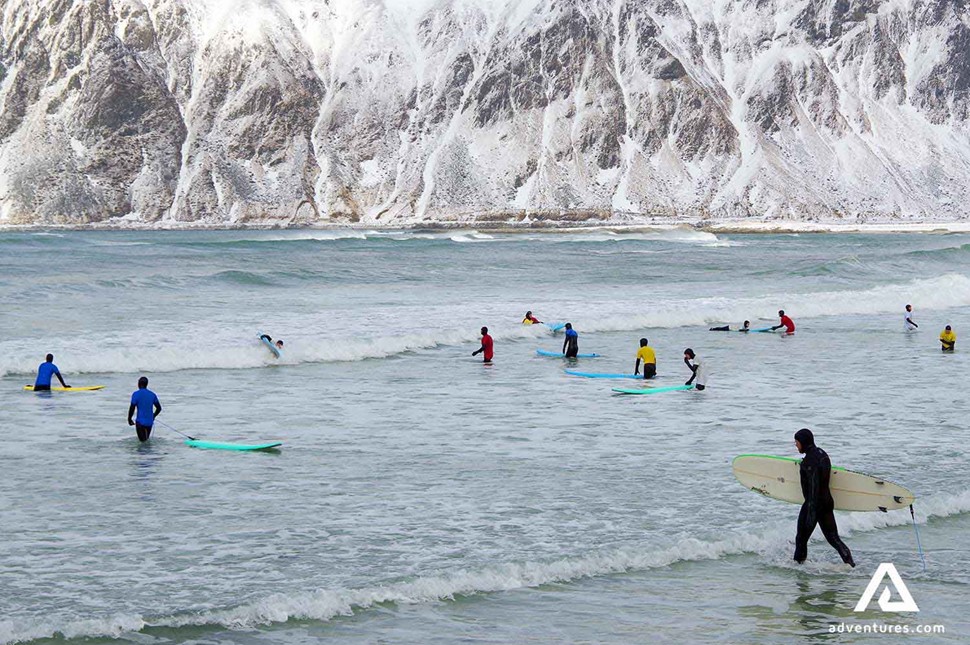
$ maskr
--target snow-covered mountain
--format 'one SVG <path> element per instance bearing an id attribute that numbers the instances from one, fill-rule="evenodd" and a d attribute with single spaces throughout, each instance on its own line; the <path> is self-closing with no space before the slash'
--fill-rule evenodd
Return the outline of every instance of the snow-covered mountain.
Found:
<path id="1" fill-rule="evenodd" d="M 672 216 L 692 220 L 717 217 L 958 219 L 967 215 L 970 198 L 970 3 L 966 0 L 174 0 L 0 0 L 0 223 L 82 223 L 121 218 L 146 222 L 411 224 L 424 222 L 606 219 L 615 213 Z"/>

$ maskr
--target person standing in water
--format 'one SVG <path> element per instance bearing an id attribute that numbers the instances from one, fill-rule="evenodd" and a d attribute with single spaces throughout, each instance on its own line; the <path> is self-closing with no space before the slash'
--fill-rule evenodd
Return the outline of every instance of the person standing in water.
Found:
<path id="1" fill-rule="evenodd" d="M 690 348 L 684 349 L 684 362 L 691 371 L 692 375 L 685 385 L 694 385 L 695 389 L 702 392 L 706 387 L 706 371 L 700 360 L 696 358 L 696 353 Z"/>
<path id="2" fill-rule="evenodd" d="M 657 372 L 656 365 L 656 358 L 654 349 L 648 346 L 648 338 L 640 338 L 640 347 L 636 355 L 635 371 L 633 375 L 639 375 L 640 363 L 643 362 L 643 379 L 649 379 L 655 377 Z"/>
<path id="3" fill-rule="evenodd" d="M 780 324 L 772 327 L 771 330 L 775 331 L 784 326 L 786 330 L 786 334 L 790 335 L 795 332 L 795 325 L 791 318 L 786 315 L 784 310 L 779 310 L 778 314 L 780 318 Z"/>
<path id="4" fill-rule="evenodd" d="M 50 391 L 51 387 L 52 377 L 56 376 L 65 390 L 71 387 L 66 384 L 60 373 L 58 367 L 53 363 L 54 355 L 49 353 L 45 356 L 45 362 L 40 364 L 33 389 L 35 391 Z"/>
<path id="5" fill-rule="evenodd" d="M 480 331 L 482 335 L 481 344 L 479 349 L 472 353 L 472 356 L 476 356 L 480 353 L 484 355 L 484 363 L 491 363 L 493 356 L 493 340 L 488 332 L 488 328 L 483 326 Z"/>
<path id="6" fill-rule="evenodd" d="M 579 352 L 578 339 L 578 334 L 572 327 L 571 323 L 565 323 L 565 335 L 563 347 L 563 353 L 566 358 L 576 358 Z"/>
<path id="7" fill-rule="evenodd" d="M 148 378 L 143 376 L 138 379 L 138 389 L 132 395 L 128 413 L 128 426 L 135 426 L 139 441 L 144 442 L 150 438 L 155 418 L 160 414 L 162 407 L 155 393 L 147 389 L 148 383 Z M 137 410 L 137 415 L 135 419 L 132 418 Z"/>
<path id="8" fill-rule="evenodd" d="M 950 325 L 946 325 L 945 330 L 940 335 L 941 348 L 943 352 L 952 352 L 955 350 L 956 334 L 952 331 L 952 327 Z"/>
<path id="9" fill-rule="evenodd" d="M 799 514 L 796 537 L 796 544 L 793 559 L 799 564 L 803 563 L 807 557 L 808 542 L 817 525 L 820 527 L 826 540 L 837 551 L 844 562 L 855 568 L 850 549 L 840 539 L 834 513 L 834 501 L 829 487 L 832 467 L 827 453 L 815 444 L 813 433 L 804 427 L 794 434 L 796 450 L 805 455 L 800 464 L 800 480 L 804 501 Z"/>
<path id="10" fill-rule="evenodd" d="M 913 319 L 913 314 L 912 307 L 909 303 L 905 307 L 904 324 L 906 331 L 912 331 L 917 330 L 919 326 Z"/>
<path id="11" fill-rule="evenodd" d="M 522 322 L 524 324 L 530 325 L 535 324 L 542 324 L 542 322 L 536 318 L 531 310 L 526 312 L 526 314 Z"/>

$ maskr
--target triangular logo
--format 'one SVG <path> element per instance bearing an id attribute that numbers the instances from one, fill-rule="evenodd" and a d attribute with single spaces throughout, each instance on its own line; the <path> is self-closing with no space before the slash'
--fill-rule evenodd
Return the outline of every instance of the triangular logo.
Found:
<path id="1" fill-rule="evenodd" d="M 892 563 L 881 563 L 872 577 L 866 589 L 854 609 L 855 613 L 865 611 L 875 595 L 877 590 L 884 580 L 888 576 L 900 599 L 895 601 L 891 600 L 892 595 L 888 583 L 878 598 L 878 605 L 883 612 L 918 612 L 919 609 L 908 589 L 895 567 Z"/>

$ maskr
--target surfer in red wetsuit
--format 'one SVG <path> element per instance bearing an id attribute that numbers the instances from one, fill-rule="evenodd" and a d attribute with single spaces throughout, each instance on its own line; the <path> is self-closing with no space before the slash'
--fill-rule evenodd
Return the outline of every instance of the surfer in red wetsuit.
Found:
<path id="1" fill-rule="evenodd" d="M 528 311 L 525 316 L 522 322 L 524 324 L 529 324 L 527 325 L 536 324 L 541 324 L 543 323 L 534 316 L 532 311 Z"/>
<path id="2" fill-rule="evenodd" d="M 787 316 L 783 310 L 779 310 L 778 314 L 780 318 L 780 324 L 772 327 L 771 328 L 772 331 L 778 330 L 782 327 L 786 327 L 786 334 L 793 334 L 795 331 L 795 325 L 791 318 Z"/>
<path id="3" fill-rule="evenodd" d="M 481 342 L 481 347 L 472 354 L 472 356 L 476 356 L 482 352 L 484 355 L 484 363 L 491 363 L 493 356 L 493 339 L 488 333 L 488 327 L 482 327 L 481 330 L 482 337 Z"/>

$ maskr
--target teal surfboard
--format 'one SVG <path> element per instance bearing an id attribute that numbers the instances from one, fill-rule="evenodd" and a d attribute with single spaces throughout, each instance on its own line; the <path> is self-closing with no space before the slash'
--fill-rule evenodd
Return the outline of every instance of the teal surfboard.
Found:
<path id="1" fill-rule="evenodd" d="M 544 357 L 565 358 L 564 354 L 560 352 L 553 352 L 540 349 L 536 349 L 536 355 Z M 580 358 L 592 358 L 599 357 L 600 355 L 593 353 L 580 353 L 575 357 Z"/>
<path id="2" fill-rule="evenodd" d="M 564 373 L 571 375 L 586 378 L 615 379 L 632 379 L 643 380 L 641 376 L 630 374 L 608 373 L 592 373 L 566 369 Z"/>
<path id="3" fill-rule="evenodd" d="M 274 442 L 258 444 L 241 444 L 217 442 L 198 440 L 185 440 L 185 445 L 202 449 L 213 449 L 243 451 L 261 451 L 274 449 L 282 446 L 282 442 Z"/>
<path id="4" fill-rule="evenodd" d="M 624 394 L 638 395 L 645 394 L 654 394 L 673 391 L 677 391 L 690 390 L 694 389 L 694 385 L 680 385 L 678 386 L 669 386 L 641 389 L 613 388 L 612 391 L 617 393 Z"/>
<path id="5" fill-rule="evenodd" d="M 556 332 L 561 330 L 565 328 L 565 323 L 561 322 L 557 322 L 549 323 L 542 323 L 547 326 L 551 331 Z"/>

